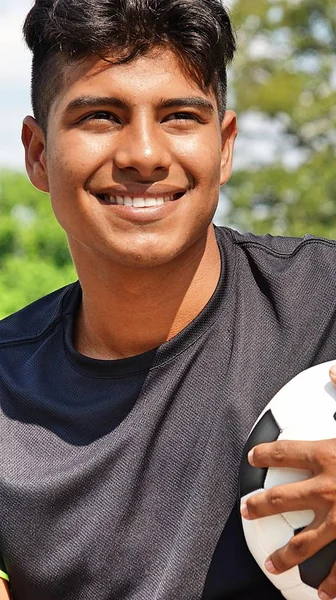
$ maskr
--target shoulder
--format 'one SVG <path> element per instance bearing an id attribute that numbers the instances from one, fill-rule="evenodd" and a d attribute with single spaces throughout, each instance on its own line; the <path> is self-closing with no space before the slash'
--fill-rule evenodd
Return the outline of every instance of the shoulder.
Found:
<path id="1" fill-rule="evenodd" d="M 32 303 L 15 313 L 0 321 L 0 347 L 27 341 L 39 338 L 58 323 L 64 316 L 67 312 L 72 310 L 72 304 L 71 299 L 79 285 L 78 283 L 73 283 L 49 294 Z"/>
<path id="2" fill-rule="evenodd" d="M 251 233 L 242 234 L 228 228 L 217 228 L 217 239 L 224 252 L 231 246 L 231 252 L 235 253 L 237 261 L 242 269 L 244 264 L 266 272 L 279 272 L 284 273 L 288 270 L 309 274 L 314 277 L 320 269 L 320 275 L 325 278 L 326 274 L 335 282 L 336 272 L 335 266 L 336 258 L 336 241 L 307 234 L 303 238 L 273 236 L 268 234 L 264 236 L 258 236 Z"/>
<path id="3" fill-rule="evenodd" d="M 303 293 L 310 296 L 313 288 L 316 292 L 316 298 L 324 296 L 330 301 L 334 297 L 336 281 L 336 241 L 317 237 L 308 234 L 302 238 L 280 237 L 268 235 L 258 236 L 250 233 L 242 234 L 227 228 L 218 228 L 217 235 L 218 242 L 224 255 L 228 253 L 234 255 L 235 269 L 236 276 L 245 288 L 249 286 L 249 282 L 257 283 L 260 289 L 272 289 L 274 293 L 278 294 L 290 292 L 293 301 L 294 296 L 300 299 Z"/>
<path id="4" fill-rule="evenodd" d="M 336 256 L 336 240 L 333 240 L 315 236 L 308 234 L 302 237 L 273 236 L 269 234 L 261 236 L 250 233 L 240 233 L 232 229 L 224 227 L 216 227 L 218 242 L 230 239 L 232 244 L 243 252 L 271 254 L 286 257 L 291 257 L 302 252 L 314 254 L 316 251 L 320 252 L 322 251 L 331 256 Z"/>

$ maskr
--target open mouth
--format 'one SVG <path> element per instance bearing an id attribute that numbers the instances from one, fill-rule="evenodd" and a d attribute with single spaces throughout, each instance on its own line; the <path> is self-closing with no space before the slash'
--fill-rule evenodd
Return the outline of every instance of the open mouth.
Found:
<path id="1" fill-rule="evenodd" d="M 141 196 L 117 195 L 115 196 L 107 194 L 96 194 L 96 197 L 102 202 L 106 204 L 115 205 L 125 206 L 137 208 L 143 208 L 158 207 L 164 205 L 165 203 L 175 201 L 181 198 L 186 192 L 180 192 L 171 195 L 157 196 L 153 197 L 149 196 Z"/>

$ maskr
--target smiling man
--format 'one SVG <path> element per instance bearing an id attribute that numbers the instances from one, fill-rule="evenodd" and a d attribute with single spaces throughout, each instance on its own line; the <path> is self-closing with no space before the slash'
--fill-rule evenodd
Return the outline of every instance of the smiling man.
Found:
<path id="1" fill-rule="evenodd" d="M 49 193 L 56 218 L 66 232 L 79 281 L 40 300 L 1 322 L 0 366 L 1 444 L 0 496 L 2 511 L 0 542 L 3 581 L 9 579 L 14 600 L 245 600 L 282 597 L 260 571 L 246 549 L 236 505 L 239 461 L 246 438 L 256 417 L 278 389 L 302 369 L 336 357 L 335 290 L 336 243 L 309 237 L 302 239 L 259 238 L 212 226 L 220 188 L 230 177 L 234 142 L 237 130 L 235 113 L 226 109 L 226 67 L 233 57 L 236 44 L 228 15 L 220 0 L 36 0 L 23 26 L 26 40 L 33 53 L 32 92 L 34 115 L 25 118 L 22 132 L 28 174 L 35 187 Z M 271 568 L 285 570 L 300 559 L 287 552 L 272 557 Z M 245 507 L 248 518 L 271 510 L 263 495 L 263 503 Z M 300 561 L 316 550 L 317 543 L 301 547 Z M 323 465 L 332 463 L 333 443 L 324 451 Z M 330 577 L 319 590 L 326 595 L 334 593 Z M 264 450 L 263 461 L 271 460 L 272 449 Z M 293 442 L 291 448 L 300 457 L 301 448 Z M 1 599 L 9 596 L 4 582 Z M 322 534 L 319 545 L 329 542 Z"/>

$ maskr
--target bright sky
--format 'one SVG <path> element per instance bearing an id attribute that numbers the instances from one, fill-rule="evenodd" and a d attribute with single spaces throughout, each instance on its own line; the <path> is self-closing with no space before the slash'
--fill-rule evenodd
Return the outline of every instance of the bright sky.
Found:
<path id="1" fill-rule="evenodd" d="M 31 113 L 30 94 L 30 80 L 31 56 L 23 41 L 21 31 L 23 22 L 34 0 L 0 0 L 0 141 L 0 166 L 24 169 L 24 157 L 20 139 L 22 118 L 26 115 Z M 258 139 L 253 140 L 255 150 L 254 155 L 258 156 L 259 161 L 267 161 L 274 151 L 274 147 L 279 143 L 278 137 L 282 135 L 280 131 L 277 137 L 273 129 L 271 139 L 267 140 L 269 131 L 268 125 L 264 123 L 256 123 L 255 119 L 245 122 L 241 118 L 240 126 L 249 137 L 255 137 L 255 132 L 258 131 Z M 237 145 L 235 165 L 244 163 L 245 150 L 244 135 L 241 135 Z M 230 7 L 234 0 L 225 0 L 225 5 Z"/>
<path id="2" fill-rule="evenodd" d="M 21 148 L 20 136 L 22 117 L 31 112 L 29 95 L 30 75 L 30 52 L 26 49 L 22 39 L 21 29 L 26 13 L 30 10 L 31 0 L 0 0 L 0 135 L 0 166 L 11 166 L 23 169 L 24 165 L 23 152 Z"/>
<path id="3" fill-rule="evenodd" d="M 0 167 L 4 166 L 24 169 L 24 159 L 20 139 L 21 125 L 23 117 L 31 112 L 31 107 L 29 94 L 30 80 L 31 56 L 23 41 L 21 30 L 24 19 L 33 4 L 33 0 L 0 0 L 0 137 Z M 233 0 L 228 0 L 225 5 L 230 5 Z"/>

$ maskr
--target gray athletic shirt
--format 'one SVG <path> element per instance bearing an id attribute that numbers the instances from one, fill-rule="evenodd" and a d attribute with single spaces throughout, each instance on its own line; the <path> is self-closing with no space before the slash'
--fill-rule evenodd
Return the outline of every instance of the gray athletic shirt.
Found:
<path id="1" fill-rule="evenodd" d="M 242 562 L 234 565 L 228 551 L 221 573 L 217 569 L 218 587 L 208 584 L 215 551 L 236 500 L 240 457 L 248 433 L 259 413 L 277 391 L 296 374 L 311 365 L 336 358 L 335 290 L 336 286 L 336 242 L 308 237 L 301 239 L 244 236 L 225 228 L 217 228 L 216 233 L 222 259 L 220 284 L 206 307 L 191 324 L 166 344 L 143 355 L 125 360 L 99 361 L 78 354 L 72 344 L 73 321 L 82 295 L 78 282 L 41 299 L 0 323 L 0 348 L 0 500 L 1 506 L 0 547 L 16 600 L 200 600 L 264 598 L 258 568 L 249 582 L 245 576 L 246 549 Z"/>

